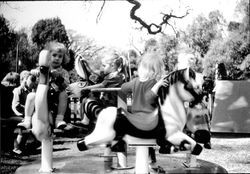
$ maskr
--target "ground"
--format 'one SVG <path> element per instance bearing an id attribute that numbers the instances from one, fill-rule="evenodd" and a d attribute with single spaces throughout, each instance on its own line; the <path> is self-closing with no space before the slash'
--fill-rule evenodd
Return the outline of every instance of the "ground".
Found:
<path id="1" fill-rule="evenodd" d="M 215 163 L 221 166 L 226 169 L 228 173 L 250 173 L 250 137 L 248 136 L 241 137 L 237 136 L 232 137 L 224 136 L 212 136 L 212 150 L 204 149 L 202 153 L 197 158 L 210 162 Z M 17 168 L 30 162 L 40 159 L 40 147 L 38 150 L 30 153 L 29 155 L 21 156 L 17 156 L 7 152 L 1 152 L 1 173 L 14 173 Z M 56 159 L 67 157 L 81 158 L 82 156 L 86 155 L 86 152 L 79 152 L 76 146 L 76 141 L 80 138 L 73 138 L 57 137 L 54 142 L 54 147 L 53 158 Z M 166 160 L 173 159 L 183 156 L 183 154 L 176 154 L 171 156 L 167 155 L 159 155 L 159 159 L 165 158 Z M 103 152 L 103 147 L 98 147 L 91 150 L 93 153 L 100 154 Z M 133 153 L 133 149 L 130 148 L 129 153 Z"/>

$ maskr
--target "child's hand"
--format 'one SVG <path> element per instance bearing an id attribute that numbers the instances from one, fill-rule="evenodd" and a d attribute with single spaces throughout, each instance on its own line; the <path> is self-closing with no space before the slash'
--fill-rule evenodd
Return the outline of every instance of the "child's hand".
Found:
<path id="1" fill-rule="evenodd" d="M 162 86 L 167 87 L 169 84 L 168 77 L 167 79 L 165 75 L 164 77 L 159 80 L 152 88 L 151 90 L 156 94 L 157 94 L 160 87 Z"/>
<path id="2" fill-rule="evenodd" d="M 167 76 L 164 76 L 164 77 L 160 79 L 157 83 L 158 83 L 159 87 L 162 86 L 166 87 L 169 86 L 169 82 Z"/>

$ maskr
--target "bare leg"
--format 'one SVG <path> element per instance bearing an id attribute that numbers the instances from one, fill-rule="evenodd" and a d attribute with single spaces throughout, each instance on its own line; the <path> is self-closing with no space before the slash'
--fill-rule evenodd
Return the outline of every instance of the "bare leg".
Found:
<path id="1" fill-rule="evenodd" d="M 58 111 L 57 110 L 56 125 L 54 125 L 58 128 L 60 127 L 62 128 L 66 126 L 66 124 L 64 120 L 64 118 L 68 102 L 67 99 L 68 99 L 68 95 L 67 95 L 66 91 L 61 91 L 63 92 L 60 92 L 59 96 Z"/>
<path id="2" fill-rule="evenodd" d="M 32 92 L 28 94 L 25 104 L 25 114 L 24 121 L 18 124 L 18 126 L 25 127 L 23 128 L 30 129 L 31 127 L 31 123 L 32 115 L 34 114 L 35 106 L 35 92 Z"/>

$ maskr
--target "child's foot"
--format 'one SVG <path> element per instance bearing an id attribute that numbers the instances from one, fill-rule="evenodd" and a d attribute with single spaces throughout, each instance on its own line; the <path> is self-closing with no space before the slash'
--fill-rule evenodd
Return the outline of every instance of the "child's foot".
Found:
<path id="1" fill-rule="evenodd" d="M 50 59 L 50 54 L 48 50 L 42 50 L 39 55 L 39 64 L 40 72 L 39 83 L 42 84 L 47 84 L 48 82 L 49 76 L 48 78 L 49 73 Z"/>
<path id="2" fill-rule="evenodd" d="M 16 148 L 14 148 L 13 151 L 15 154 L 20 155 L 22 154 L 22 151 L 20 149 Z"/>
<path id="3" fill-rule="evenodd" d="M 27 129 L 31 129 L 31 121 L 29 121 L 26 119 L 22 122 L 17 124 L 18 127 L 23 127 Z"/>
<path id="4" fill-rule="evenodd" d="M 57 129 L 62 129 L 63 130 L 67 125 L 65 121 L 61 121 L 57 123 L 56 126 Z"/>
<path id="5" fill-rule="evenodd" d="M 203 149 L 201 145 L 200 144 L 196 144 L 194 148 L 191 153 L 193 155 L 199 155 Z"/>

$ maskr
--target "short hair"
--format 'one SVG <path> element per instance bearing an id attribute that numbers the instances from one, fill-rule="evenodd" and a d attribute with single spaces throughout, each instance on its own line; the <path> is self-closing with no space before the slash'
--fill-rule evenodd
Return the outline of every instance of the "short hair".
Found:
<path id="1" fill-rule="evenodd" d="M 120 67 L 122 65 L 123 61 L 122 57 L 116 52 L 109 52 L 111 53 L 107 53 L 102 60 L 103 62 L 107 62 L 111 64 L 114 64 L 116 68 Z"/>
<path id="2" fill-rule="evenodd" d="M 55 41 L 51 41 L 47 43 L 45 47 L 45 49 L 49 50 L 51 53 L 51 51 L 55 51 L 63 53 L 64 57 L 63 55 L 63 60 L 62 64 L 64 64 L 64 65 L 68 63 L 70 60 L 68 53 L 68 51 L 65 45 L 62 43 Z"/>
<path id="3" fill-rule="evenodd" d="M 20 81 L 21 83 L 29 77 L 30 73 L 31 72 L 27 70 L 23 70 L 20 74 Z"/>

